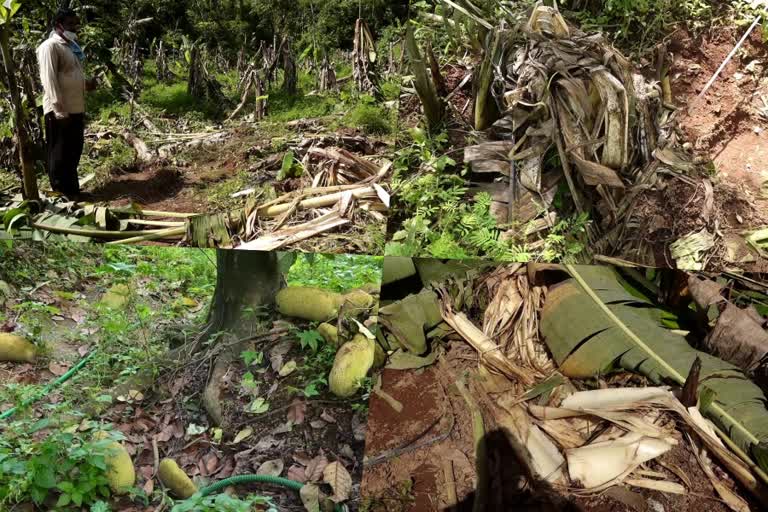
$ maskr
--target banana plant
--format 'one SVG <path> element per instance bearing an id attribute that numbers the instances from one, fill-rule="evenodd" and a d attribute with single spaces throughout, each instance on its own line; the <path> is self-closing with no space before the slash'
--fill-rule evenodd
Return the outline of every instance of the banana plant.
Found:
<path id="1" fill-rule="evenodd" d="M 16 76 L 16 67 L 10 42 L 10 31 L 9 27 L 13 18 L 20 9 L 22 4 L 20 0 L 4 0 L 0 7 L 0 50 L 2 54 L 5 74 L 15 115 L 15 125 L 19 147 L 19 152 L 23 178 L 23 195 L 26 200 L 39 201 L 39 196 L 34 161 L 32 155 L 31 146 L 24 122 L 25 117 L 20 88 Z"/>
<path id="2" fill-rule="evenodd" d="M 692 347 L 684 337 L 660 326 L 660 312 L 654 303 L 630 294 L 613 268 L 565 265 L 571 278 L 551 289 L 542 312 L 540 330 L 562 374 L 573 378 L 586 378 L 621 369 L 642 374 L 656 384 L 670 383 L 682 386 L 694 361 L 700 359 L 701 409 L 717 426 L 731 448 L 768 483 L 768 413 L 764 392 L 736 366 Z"/>

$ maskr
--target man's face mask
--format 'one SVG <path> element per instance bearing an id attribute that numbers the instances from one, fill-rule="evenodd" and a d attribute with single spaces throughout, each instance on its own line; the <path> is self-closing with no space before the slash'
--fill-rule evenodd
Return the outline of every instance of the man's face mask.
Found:
<path id="1" fill-rule="evenodd" d="M 63 34 L 68 40 L 73 41 L 77 41 L 77 34 L 71 31 L 64 31 Z"/>

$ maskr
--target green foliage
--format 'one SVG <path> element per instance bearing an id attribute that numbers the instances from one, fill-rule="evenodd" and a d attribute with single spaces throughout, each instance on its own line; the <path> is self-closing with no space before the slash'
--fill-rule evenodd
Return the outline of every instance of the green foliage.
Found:
<path id="1" fill-rule="evenodd" d="M 275 89 L 269 91 L 269 114 L 268 119 L 273 122 L 287 122 L 300 119 L 307 119 L 320 118 L 332 114 L 335 110 L 339 103 L 338 99 L 335 95 L 291 96 L 281 89 Z"/>
<path id="2" fill-rule="evenodd" d="M 352 127 L 358 128 L 368 135 L 382 135 L 391 133 L 392 127 L 389 121 L 389 115 L 386 109 L 373 105 L 367 103 L 363 103 L 353 108 L 347 116 L 345 123 Z"/>
<path id="3" fill-rule="evenodd" d="M 264 510 L 264 512 L 279 512 L 271 498 L 252 495 L 243 499 L 230 496 L 224 493 L 212 496 L 202 497 L 199 493 L 186 500 L 177 504 L 172 508 L 171 512 L 250 512 L 254 510 Z"/>
<path id="4" fill-rule="evenodd" d="M 281 169 L 278 173 L 277 179 L 281 181 L 291 178 L 297 178 L 302 176 L 304 171 L 303 165 L 296 158 L 293 152 L 289 150 L 285 155 L 283 159 Z"/>
<path id="5" fill-rule="evenodd" d="M 219 106 L 209 104 L 199 100 L 188 93 L 186 82 L 178 82 L 171 84 L 155 84 L 143 90 L 140 99 L 141 103 L 162 110 L 168 114 L 177 115 L 188 114 L 191 112 L 197 112 L 210 117 L 215 117 L 219 111 Z"/>
<path id="6" fill-rule="evenodd" d="M 312 330 L 301 331 L 296 334 L 299 339 L 301 348 L 305 349 L 309 348 L 313 353 L 317 352 L 319 345 L 323 340 L 322 335 L 316 330 L 312 329 Z"/>
<path id="7" fill-rule="evenodd" d="M 404 217 L 401 229 L 395 233 L 385 249 L 388 256 L 415 256 L 448 259 L 463 259 L 486 257 L 499 261 L 525 262 L 536 259 L 547 261 L 573 260 L 585 249 L 579 239 L 589 222 L 585 217 L 562 221 L 550 231 L 544 243 L 544 249 L 535 254 L 523 245 L 501 238 L 502 232 L 508 230 L 510 226 L 500 227 L 491 213 L 492 197 L 485 192 L 469 197 L 463 170 L 445 153 L 448 142 L 447 135 L 443 133 L 430 137 L 422 129 L 411 130 L 412 143 L 398 151 L 395 167 L 395 194 Z M 413 169 L 420 169 L 414 174 Z"/>
<path id="8" fill-rule="evenodd" d="M 255 351 L 249 350 L 241 353 L 241 357 L 246 367 L 253 365 L 259 365 L 263 363 L 264 359 L 264 353 L 260 351 Z"/>
<path id="9" fill-rule="evenodd" d="M 79 510 L 84 506 L 94 504 L 111 495 L 106 475 L 107 467 L 106 461 L 111 440 L 90 441 L 85 437 L 91 434 L 80 432 L 76 425 L 72 428 L 60 429 L 48 418 L 34 422 L 25 420 L 9 423 L 0 441 L 0 505 L 13 505 L 29 499 L 39 506 L 51 499 L 56 500 L 55 510 Z"/>
<path id="10" fill-rule="evenodd" d="M 307 286 L 323 288 L 332 291 L 341 292 L 360 287 L 367 284 L 380 284 L 383 265 L 383 258 L 370 256 L 342 255 L 314 255 L 301 254 L 288 273 L 287 280 L 290 286 Z"/>
<path id="11" fill-rule="evenodd" d="M 668 0 L 620 0 L 588 1 L 571 0 L 563 2 L 562 10 L 567 10 L 575 6 L 579 9 L 572 12 L 586 31 L 600 30 L 606 33 L 620 45 L 640 50 L 656 43 L 657 39 L 664 36 L 670 26 L 677 22 L 685 22 L 690 24 L 709 18 L 712 14 L 712 3 L 705 0 L 685 0 L 678 2 L 672 2 Z"/>

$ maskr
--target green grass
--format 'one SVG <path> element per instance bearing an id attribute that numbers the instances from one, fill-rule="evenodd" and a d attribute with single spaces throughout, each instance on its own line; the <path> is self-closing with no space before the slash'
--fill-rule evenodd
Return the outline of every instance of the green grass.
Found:
<path id="1" fill-rule="evenodd" d="M 271 122 L 288 122 L 301 119 L 311 119 L 324 117 L 333 114 L 339 104 L 339 99 L 334 95 L 316 96 L 307 96 L 300 94 L 297 96 L 291 96 L 279 89 L 273 89 L 269 94 L 269 114 L 266 119 Z"/>
<path id="2" fill-rule="evenodd" d="M 367 284 L 380 284 L 384 258 L 371 256 L 333 255 L 315 255 L 298 254 L 297 260 L 291 268 L 287 278 L 289 285 L 294 286 L 307 286 L 318 287 L 338 292 L 346 291 L 360 287 Z"/>
<path id="3" fill-rule="evenodd" d="M 392 128 L 389 111 L 383 107 L 369 104 L 359 104 L 352 109 L 345 117 L 344 124 L 351 127 L 358 128 L 368 135 L 384 135 L 392 132 Z"/>

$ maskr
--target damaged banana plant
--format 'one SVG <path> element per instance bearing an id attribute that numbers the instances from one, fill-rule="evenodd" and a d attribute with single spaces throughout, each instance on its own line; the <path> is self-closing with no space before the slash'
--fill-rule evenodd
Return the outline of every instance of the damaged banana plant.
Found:
<path id="1" fill-rule="evenodd" d="M 353 54 L 353 76 L 356 84 L 359 91 L 373 95 L 377 99 L 381 99 L 381 92 L 378 73 L 376 69 L 378 57 L 375 42 L 367 23 L 361 19 L 356 19 Z"/>
<path id="2" fill-rule="evenodd" d="M 747 377 L 739 367 L 691 347 L 683 336 L 661 326 L 657 310 L 651 302 L 627 292 L 615 270 L 608 267 L 565 266 L 571 278 L 551 288 L 541 314 L 541 332 L 561 372 L 568 377 L 585 378 L 605 374 L 616 368 L 641 373 L 657 384 L 670 383 L 682 386 L 691 367 L 698 358 L 701 363 L 700 372 L 702 412 L 718 426 L 724 439 L 765 481 L 768 468 L 768 412 L 763 391 Z"/>
<path id="3" fill-rule="evenodd" d="M 592 251 L 608 255 L 633 255 L 634 260 L 654 265 L 654 254 L 647 236 L 648 226 L 634 209 L 640 196 L 668 177 L 684 179 L 693 186 L 703 180 L 705 163 L 686 158 L 668 123 L 671 111 L 665 108 L 660 84 L 642 76 L 630 61 L 598 34 L 588 34 L 567 23 L 556 9 L 538 3 L 525 24 L 509 30 L 503 22 L 487 36 L 482 60 L 475 73 L 475 129 L 484 132 L 480 143 L 465 148 L 464 159 L 470 166 L 478 187 L 494 196 L 491 210 L 501 226 L 508 223 L 526 226 L 542 221 L 551 229 L 557 222 L 554 200 L 561 181 L 567 186 L 576 212 L 596 219 L 589 228 Z M 713 248 L 715 242 L 679 254 L 681 268 L 703 268 L 704 255 Z M 702 227 L 709 240 L 718 232 L 709 218 L 702 212 Z M 524 229 L 513 233 L 528 239 L 530 232 Z M 679 239 L 690 233 L 673 233 Z"/>

